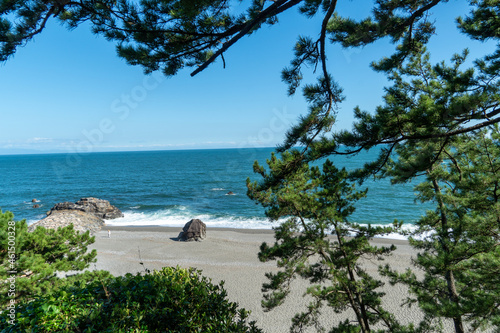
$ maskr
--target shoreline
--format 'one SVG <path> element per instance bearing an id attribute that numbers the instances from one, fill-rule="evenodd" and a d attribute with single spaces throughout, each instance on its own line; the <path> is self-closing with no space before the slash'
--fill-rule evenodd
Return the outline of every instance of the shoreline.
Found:
<path id="1" fill-rule="evenodd" d="M 175 232 L 179 233 L 182 231 L 182 227 L 178 227 L 155 225 L 125 225 L 121 226 L 107 225 L 105 224 L 100 231 L 119 231 L 142 232 L 158 232 L 171 233 Z M 240 228 L 218 227 L 213 227 L 207 226 L 207 234 L 212 231 L 224 231 L 255 235 L 259 234 L 274 235 L 274 229 L 260 229 Z M 395 245 L 409 245 L 409 241 L 405 239 L 386 237 L 379 237 L 369 240 L 376 244 L 386 244 L 389 242 Z"/>
<path id="2" fill-rule="evenodd" d="M 155 225 L 125 225 L 121 226 L 111 225 L 107 225 L 105 224 L 102 228 L 102 230 L 113 230 L 141 232 L 178 232 L 182 231 L 182 227 L 178 227 Z M 244 233 L 249 234 L 258 234 L 262 233 L 267 234 L 274 234 L 274 231 L 271 229 L 257 229 L 239 228 L 217 227 L 211 227 L 207 226 L 207 232 L 214 230 L 215 231 L 231 231 Z"/>

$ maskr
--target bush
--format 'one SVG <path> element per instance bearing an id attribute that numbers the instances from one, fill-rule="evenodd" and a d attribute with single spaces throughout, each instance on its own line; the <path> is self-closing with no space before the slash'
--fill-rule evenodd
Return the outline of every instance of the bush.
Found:
<path id="1" fill-rule="evenodd" d="M 213 285 L 206 277 L 202 277 L 199 270 L 166 267 L 161 270 L 143 275 L 128 274 L 122 277 L 104 277 L 89 283 L 77 282 L 72 286 L 59 289 L 46 296 L 40 296 L 33 301 L 19 305 L 16 310 L 16 320 L 10 323 L 6 313 L 0 317 L 0 329 L 5 332 L 128 332 L 262 332 L 251 322 L 247 324 L 248 311 L 237 308 L 237 304 L 227 300 L 223 284 Z"/>

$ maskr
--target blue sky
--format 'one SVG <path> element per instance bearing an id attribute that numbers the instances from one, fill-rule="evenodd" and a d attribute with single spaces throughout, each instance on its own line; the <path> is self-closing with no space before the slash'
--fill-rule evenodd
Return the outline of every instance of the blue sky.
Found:
<path id="1" fill-rule="evenodd" d="M 0 66 L 0 106 L 2 130 L 0 134 L 0 154 L 44 152 L 80 152 L 212 148 L 270 147 L 280 143 L 287 128 L 305 113 L 307 106 L 300 93 L 288 98 L 285 86 L 280 79 L 280 71 L 292 59 L 292 48 L 299 34 L 317 36 L 321 25 L 318 19 L 307 19 L 294 11 L 282 17 L 277 25 L 263 28 L 252 36 L 244 38 L 225 54 L 226 68 L 219 61 L 192 79 L 186 69 L 173 78 L 166 78 L 158 74 L 146 76 L 140 67 L 129 66 L 116 55 L 114 45 L 91 33 L 87 25 L 70 31 L 54 22 L 48 24 L 47 29 Z M 337 46 L 329 46 L 329 70 L 344 89 L 346 100 L 340 107 L 336 129 L 350 128 L 352 121 L 352 109 L 357 105 L 366 110 L 372 110 L 380 103 L 386 81 L 384 75 L 371 71 L 369 63 L 391 53 L 395 47 L 383 40 L 375 45 L 359 49 L 345 50 Z M 463 2 L 452 1 L 433 10 L 439 28 L 430 45 L 433 61 L 448 60 L 452 54 L 469 46 L 472 58 L 493 51 L 495 45 L 469 41 L 454 28 L 454 19 L 468 9 Z M 360 18 L 367 14 L 352 2 L 339 2 L 338 13 Z M 314 80 L 315 74 L 308 74 L 305 79 Z"/>

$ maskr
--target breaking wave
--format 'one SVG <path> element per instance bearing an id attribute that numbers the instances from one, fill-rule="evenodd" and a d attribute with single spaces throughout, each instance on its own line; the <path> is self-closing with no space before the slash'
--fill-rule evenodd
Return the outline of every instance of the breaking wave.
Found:
<path id="1" fill-rule="evenodd" d="M 254 217 L 250 218 L 222 215 L 200 214 L 193 213 L 186 206 L 175 206 L 177 207 L 163 209 L 152 212 L 140 212 L 131 210 L 123 212 L 125 217 L 106 221 L 106 224 L 112 226 L 154 226 L 177 227 L 183 227 L 186 223 L 192 219 L 201 219 L 208 227 L 217 228 L 254 229 L 271 229 L 277 226 L 286 220 L 284 219 L 272 222 L 269 219 L 261 217 Z M 380 238 L 401 239 L 406 239 L 406 237 L 395 233 L 391 233 Z M 405 225 L 405 230 L 411 230 L 416 227 L 413 225 Z M 377 226 L 375 223 L 371 226 Z"/>

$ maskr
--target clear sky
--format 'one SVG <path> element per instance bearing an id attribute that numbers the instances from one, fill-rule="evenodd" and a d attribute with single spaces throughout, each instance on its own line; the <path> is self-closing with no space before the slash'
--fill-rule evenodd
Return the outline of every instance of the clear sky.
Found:
<path id="1" fill-rule="evenodd" d="M 294 10 L 281 18 L 277 25 L 264 28 L 234 45 L 225 55 L 226 69 L 220 60 L 193 78 L 184 70 L 174 77 L 168 79 L 158 74 L 146 76 L 140 67 L 129 66 L 116 55 L 114 45 L 91 33 L 87 25 L 70 31 L 52 21 L 44 32 L 36 37 L 6 62 L 0 65 L 0 113 L 1 117 L 0 154 L 43 152 L 82 152 L 209 148 L 271 147 L 281 142 L 285 131 L 308 108 L 300 92 L 289 98 L 286 93 L 286 87 L 280 80 L 281 69 L 289 64 L 292 57 L 292 49 L 298 35 L 318 36 L 320 20 L 305 18 Z M 346 98 L 339 111 L 337 129 L 350 128 L 352 121 L 352 109 L 357 105 L 366 110 L 372 110 L 380 103 L 386 81 L 384 75 L 371 71 L 369 63 L 393 52 L 394 48 L 388 41 L 382 41 L 375 45 L 359 49 L 345 50 L 337 46 L 330 46 L 328 53 L 330 71 L 343 88 Z M 493 51 L 495 45 L 471 42 L 455 29 L 454 19 L 468 10 L 463 1 L 451 1 L 433 10 L 439 28 L 430 45 L 433 61 L 448 60 L 453 54 L 469 46 L 472 58 Z M 351 1 L 339 1 L 338 14 L 361 18 L 368 14 L 369 5 L 364 13 L 361 6 Z M 305 77 L 311 81 L 316 75 L 311 74 Z"/>

